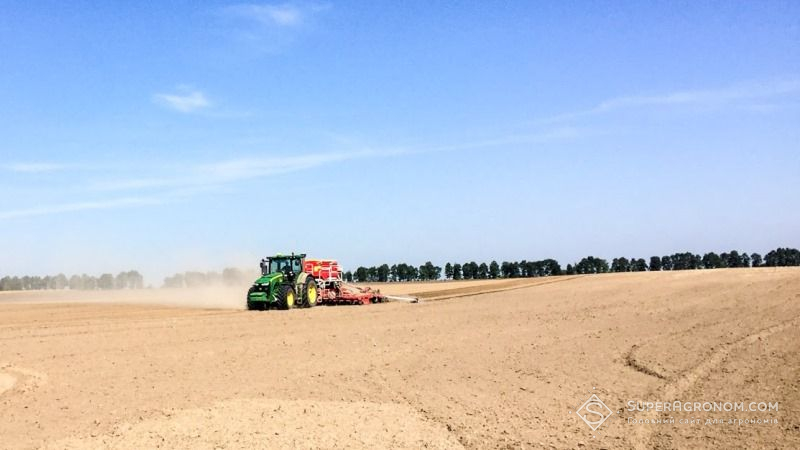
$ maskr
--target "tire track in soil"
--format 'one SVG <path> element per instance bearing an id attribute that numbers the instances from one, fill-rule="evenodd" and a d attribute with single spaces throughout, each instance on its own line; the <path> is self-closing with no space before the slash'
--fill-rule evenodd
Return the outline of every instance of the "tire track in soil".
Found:
<path id="1" fill-rule="evenodd" d="M 719 345 L 717 350 L 703 360 L 703 362 L 673 379 L 667 379 L 667 382 L 655 391 L 648 394 L 665 399 L 675 399 L 687 391 L 699 380 L 721 365 L 734 349 L 738 349 L 786 329 L 790 327 L 800 325 L 800 316 L 795 317 L 763 329 L 757 332 L 743 337 L 731 343 Z M 655 430 L 653 427 L 639 426 L 632 442 L 635 449 L 642 450 L 657 448 L 652 442 Z M 653 411 L 642 418 L 653 420 L 659 416 L 658 411 Z M 636 368 L 638 371 L 652 375 L 647 372 L 657 372 L 643 365 L 642 370 Z"/>
<path id="2" fill-rule="evenodd" d="M 447 290 L 443 291 L 432 291 L 411 293 L 410 296 L 417 297 L 423 301 L 437 301 L 449 299 L 496 293 L 528 288 L 533 288 L 550 284 L 572 280 L 580 277 L 578 274 L 571 276 L 558 276 L 557 279 L 538 282 L 532 282 L 529 284 L 516 285 L 508 287 L 494 288 L 487 290 L 483 290 L 479 287 L 469 287 L 453 289 L 449 295 Z M 430 294 L 432 297 L 425 297 Z M 438 293 L 443 295 L 434 295 Z"/>

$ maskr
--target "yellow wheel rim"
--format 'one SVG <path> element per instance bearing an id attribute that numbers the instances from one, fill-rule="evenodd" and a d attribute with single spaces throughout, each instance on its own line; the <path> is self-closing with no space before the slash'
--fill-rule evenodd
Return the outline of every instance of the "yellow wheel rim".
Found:
<path id="1" fill-rule="evenodd" d="M 290 292 L 287 293 L 287 299 L 286 297 L 287 306 L 290 308 L 294 306 L 295 300 L 294 293 L 290 291 Z"/>
<path id="2" fill-rule="evenodd" d="M 317 290 L 316 285 L 312 284 L 313 285 L 309 286 L 308 293 L 308 299 L 309 305 L 313 305 L 316 303 L 317 295 Z"/>

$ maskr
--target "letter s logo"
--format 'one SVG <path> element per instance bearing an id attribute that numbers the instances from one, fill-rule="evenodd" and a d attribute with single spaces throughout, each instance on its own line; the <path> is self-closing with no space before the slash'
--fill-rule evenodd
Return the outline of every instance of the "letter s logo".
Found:
<path id="1" fill-rule="evenodd" d="M 595 426 L 598 425 L 604 421 L 605 417 L 602 412 L 603 405 L 598 402 L 591 402 L 585 405 L 585 409 L 588 413 L 583 415 L 584 419 L 591 425 Z M 597 420 L 593 420 L 588 417 L 589 414 L 592 414 L 593 416 L 597 416 Z M 597 409 L 592 408 L 596 407 Z"/>

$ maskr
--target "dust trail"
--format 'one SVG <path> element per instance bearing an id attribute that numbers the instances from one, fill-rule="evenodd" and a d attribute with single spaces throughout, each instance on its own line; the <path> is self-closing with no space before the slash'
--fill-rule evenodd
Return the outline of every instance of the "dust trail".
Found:
<path id="1" fill-rule="evenodd" d="M 75 290 L 49 291 L 36 291 L 14 292 L 15 295 L 0 296 L 0 302 L 29 303 L 89 303 L 157 305 L 192 308 L 219 309 L 246 309 L 246 294 L 250 284 L 239 286 L 219 286 L 191 288 L 171 288 L 124 290 L 92 291 Z"/>

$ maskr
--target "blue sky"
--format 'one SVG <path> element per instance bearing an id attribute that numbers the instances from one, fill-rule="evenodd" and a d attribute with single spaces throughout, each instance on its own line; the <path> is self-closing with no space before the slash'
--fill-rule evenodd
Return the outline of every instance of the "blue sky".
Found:
<path id="1" fill-rule="evenodd" d="M 237 3 L 215 2 L 0 2 L 0 274 L 96 273 L 137 268 L 156 286 L 169 272 L 253 265 L 266 253 L 297 250 L 339 259 L 349 267 L 399 261 L 409 263 L 557 258 L 564 265 L 588 254 L 609 258 L 737 249 L 762 252 L 778 246 L 800 247 L 800 2 L 495 2 L 365 2 Z"/>

